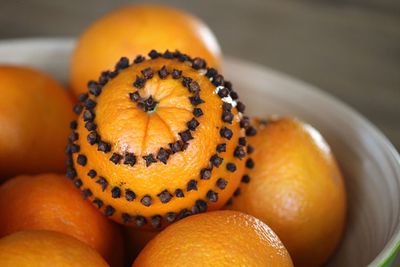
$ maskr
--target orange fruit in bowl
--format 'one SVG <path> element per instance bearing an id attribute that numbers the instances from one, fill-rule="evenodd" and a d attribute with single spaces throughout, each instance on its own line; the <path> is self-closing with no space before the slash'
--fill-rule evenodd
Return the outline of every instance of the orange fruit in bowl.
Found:
<path id="1" fill-rule="evenodd" d="M 252 216 L 240 212 L 224 210 L 226 211 L 216 211 L 197 215 L 187 218 L 168 227 L 149 242 L 136 259 L 132 266 L 139 266 L 143 267 L 150 266 L 245 266 L 249 267 L 258 266 L 293 266 L 292 262 L 288 253 L 284 246 L 274 232 L 264 223 Z"/>
<path id="2" fill-rule="evenodd" d="M 67 128 L 74 115 L 71 111 L 72 103 L 67 93 L 61 85 L 46 74 L 29 68 L 13 66 L 0 65 L 0 182 L 6 178 L 21 174 L 35 174 L 43 172 L 63 172 L 65 168 L 65 156 L 64 152 L 65 140 L 68 135 Z"/>
<path id="3" fill-rule="evenodd" d="M 160 5 L 129 5 L 116 10 L 97 20 L 84 31 L 78 41 L 71 60 L 70 77 L 70 83 L 76 95 L 85 91 L 86 85 L 89 80 L 97 79 L 101 71 L 113 68 L 115 63 L 122 55 L 130 58 L 140 54 L 144 55 L 153 49 L 163 52 L 168 49 L 172 51 L 178 50 L 196 57 L 201 57 L 206 59 L 210 66 L 220 68 L 221 54 L 219 45 L 214 35 L 203 21 L 184 11 Z"/>
<path id="4" fill-rule="evenodd" d="M 265 124 L 258 122 L 258 135 L 248 141 L 256 149 L 252 155 L 257 164 L 249 173 L 250 183 L 241 185 L 241 194 L 234 199 L 232 208 L 252 215 L 260 219 L 271 227 L 278 235 L 288 250 L 296 266 L 319 266 L 327 261 L 339 243 L 344 228 L 346 209 L 346 195 L 343 177 L 330 148 L 318 131 L 311 126 L 293 118 L 272 119 Z"/>
<path id="5" fill-rule="evenodd" d="M 149 53 L 151 60 L 139 57 L 130 65 L 127 58 L 122 58 L 116 65 L 116 69 L 104 73 L 98 82 L 91 81 L 88 94 L 80 95 L 82 109 L 72 133 L 77 138 L 66 147 L 70 156 L 68 176 L 84 190 L 89 190 L 93 194 L 88 197 L 105 215 L 118 222 L 140 227 L 144 226 L 158 229 L 176 220 L 192 214 L 221 208 L 232 195 L 240 182 L 248 161 L 245 149 L 246 135 L 254 135 L 256 130 L 250 125 L 247 117 L 243 114 L 245 107 L 237 98 L 237 94 L 218 72 L 212 68 L 206 68 L 206 62 L 199 58 L 192 59 L 185 55 L 162 54 L 153 50 Z"/>
<path id="6" fill-rule="evenodd" d="M 48 267 L 63 267 L 68 266 L 85 267 L 89 266 L 104 267 L 109 266 L 99 254 L 86 244 L 70 236 L 57 232 L 41 230 L 37 231 L 23 231 L 15 233 L 0 239 L 0 266 L 5 267 L 29 267 L 33 266 Z"/>
<path id="7" fill-rule="evenodd" d="M 39 229 L 56 231 L 70 235 L 86 243 L 91 247 L 98 251 L 112 266 L 122 266 L 123 256 L 123 243 L 121 234 L 119 228 L 100 213 L 89 203 L 83 199 L 81 194 L 65 176 L 53 174 L 44 174 L 35 176 L 19 176 L 11 179 L 4 183 L 0 188 L 0 212 L 1 216 L 0 225 L 0 238 L 18 231 Z M 82 192 L 86 194 L 89 192 Z"/>

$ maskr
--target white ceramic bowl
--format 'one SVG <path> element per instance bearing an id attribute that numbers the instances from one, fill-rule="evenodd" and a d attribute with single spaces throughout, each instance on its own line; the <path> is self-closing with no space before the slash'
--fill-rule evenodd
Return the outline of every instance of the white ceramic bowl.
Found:
<path id="1" fill-rule="evenodd" d="M 393 147 L 381 132 L 359 114 L 341 102 L 313 87 L 302 82 L 266 68 L 237 59 L 228 58 L 225 62 L 225 77 L 233 81 L 234 86 L 247 106 L 250 115 L 258 115 L 263 116 L 271 114 L 293 115 L 308 122 L 321 131 L 331 146 L 337 157 L 346 179 L 349 211 L 346 232 L 340 247 L 327 266 L 389 266 L 396 254 L 400 244 L 400 158 Z M 8 63 L 28 65 L 39 68 L 52 74 L 61 81 L 66 82 L 68 75 L 68 61 L 75 42 L 71 39 L 25 39 L 0 42 L 0 63 Z"/>

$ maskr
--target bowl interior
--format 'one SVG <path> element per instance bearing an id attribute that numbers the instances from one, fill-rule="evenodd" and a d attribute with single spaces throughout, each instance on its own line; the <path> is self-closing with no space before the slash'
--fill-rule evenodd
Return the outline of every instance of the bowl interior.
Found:
<path id="1" fill-rule="evenodd" d="M 290 115 L 295 116 L 308 122 L 320 130 L 334 151 L 345 176 L 348 195 L 348 220 L 345 235 L 337 252 L 329 262 L 327 266 L 380 266 L 386 263 L 393 255 L 399 246 L 400 198 L 400 162 L 398 154 L 393 147 L 381 133 L 372 125 L 347 106 L 311 86 L 263 67 L 237 60 L 228 58 L 225 63 L 224 69 L 226 78 L 232 80 L 234 86 L 247 106 L 250 115 L 266 116 L 271 114 Z M 73 47 L 73 39 L 37 39 L 31 40 L 12 41 L 0 43 L 0 63 L 8 63 L 21 64 L 37 67 L 50 73 L 63 82 L 67 82 L 69 57 Z"/>

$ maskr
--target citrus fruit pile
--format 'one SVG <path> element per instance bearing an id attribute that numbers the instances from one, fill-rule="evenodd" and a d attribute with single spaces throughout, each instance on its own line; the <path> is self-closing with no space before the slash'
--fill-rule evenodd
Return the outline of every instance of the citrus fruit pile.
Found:
<path id="1" fill-rule="evenodd" d="M 158 5 L 125 6 L 94 22 L 78 39 L 71 60 L 69 89 L 65 89 L 56 81 L 47 75 L 24 66 L 0 66 L 0 266 L 294 266 L 319 266 L 325 263 L 335 250 L 343 233 L 346 210 L 346 196 L 343 178 L 328 144 L 313 126 L 289 117 L 250 118 L 233 85 L 222 74 L 220 48 L 212 32 L 202 21 L 183 11 Z"/>

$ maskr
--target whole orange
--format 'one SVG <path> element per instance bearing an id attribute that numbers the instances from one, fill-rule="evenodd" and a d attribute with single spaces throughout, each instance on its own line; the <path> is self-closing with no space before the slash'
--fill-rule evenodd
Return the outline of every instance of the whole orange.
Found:
<path id="1" fill-rule="evenodd" d="M 30 267 L 34 266 L 47 267 L 64 267 L 68 266 L 83 267 L 93 266 L 100 267 L 104 267 L 109 266 L 98 253 L 86 244 L 70 236 L 61 233 L 49 231 L 37 230 L 35 231 L 26 231 L 18 232 L 0 239 L 0 266 L 5 267 Z"/>
<path id="2" fill-rule="evenodd" d="M 68 132 L 68 126 L 73 117 L 71 100 L 62 86 L 57 82 L 47 75 L 38 71 L 23 67 L 1 65 L 0 70 L 0 182 L 6 178 L 21 174 L 35 174 L 45 172 L 63 172 L 65 168 L 65 158 L 64 149 Z"/>
<path id="3" fill-rule="evenodd" d="M 346 208 L 346 195 L 343 177 L 330 148 L 318 131 L 309 125 L 292 118 L 282 118 L 278 119 L 272 119 L 265 125 L 261 123 L 258 129 L 258 135 L 248 141 L 256 148 L 253 157 L 257 164 L 249 173 L 250 183 L 241 185 L 241 194 L 233 202 L 232 208 L 255 216 L 269 225 L 278 235 L 288 250 L 296 266 L 321 266 L 334 251 L 342 235 L 345 220 Z"/>
<path id="4" fill-rule="evenodd" d="M 85 91 L 87 82 L 98 78 L 101 71 L 113 68 L 116 61 L 123 56 L 131 58 L 139 54 L 145 55 L 152 49 L 164 52 L 167 48 L 171 51 L 179 50 L 192 56 L 205 58 L 210 66 L 219 68 L 221 54 L 219 44 L 210 29 L 199 19 L 184 11 L 160 5 L 134 5 L 125 6 L 110 13 L 96 21 L 86 29 L 80 37 L 72 56 L 70 74 L 70 83 L 76 95 Z"/>
<path id="5" fill-rule="evenodd" d="M 151 266 L 244 266 L 248 267 L 259 266 L 293 266 L 290 256 L 281 242 L 274 232 L 265 224 L 252 216 L 240 212 L 230 211 L 216 211 L 197 215 L 187 218 L 168 227 L 147 244 L 135 261 L 133 265 L 142 267 Z"/>
<path id="6" fill-rule="evenodd" d="M 83 189 L 88 189 L 94 194 L 88 197 L 105 215 L 118 222 L 134 226 L 159 229 L 177 220 L 193 214 L 221 208 L 235 192 L 247 167 L 252 167 L 252 160 L 247 158 L 246 149 L 246 136 L 254 135 L 256 130 L 250 125 L 248 118 L 244 115 L 245 107 L 231 87 L 215 69 L 207 68 L 203 59 L 152 51 L 149 59 L 139 57 L 130 65 L 128 58 L 122 58 L 110 72 L 104 72 L 98 82 L 92 81 L 88 93 L 80 96 L 81 102 L 77 104 L 81 111 L 71 135 L 77 137 L 66 147 L 70 157 L 68 174 Z"/>
<path id="7" fill-rule="evenodd" d="M 123 243 L 121 234 L 119 228 L 100 213 L 82 197 L 80 191 L 76 189 L 70 181 L 62 175 L 50 174 L 44 174 L 35 176 L 20 176 L 9 180 L 0 187 L 0 212 L 1 216 L 0 225 L 0 237 L 22 230 L 38 229 L 51 230 L 64 233 L 72 236 L 86 243 L 96 250 L 114 266 L 122 266 L 123 256 Z"/>

